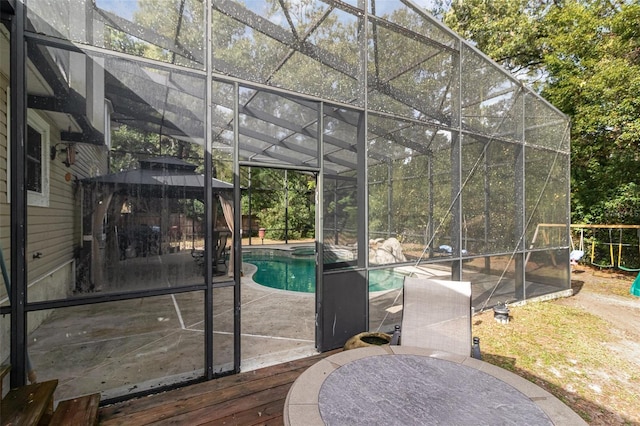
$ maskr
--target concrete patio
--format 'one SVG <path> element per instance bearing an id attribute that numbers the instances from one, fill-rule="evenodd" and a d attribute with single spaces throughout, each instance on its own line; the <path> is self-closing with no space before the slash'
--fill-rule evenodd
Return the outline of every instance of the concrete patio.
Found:
<path id="1" fill-rule="evenodd" d="M 201 377 L 203 373 L 204 345 L 203 292 L 188 292 L 169 295 L 108 302 L 52 310 L 45 321 L 28 336 L 30 359 L 39 380 L 59 379 L 57 398 L 63 399 L 104 389 L 102 399 L 113 398 Z M 256 267 L 244 262 L 241 283 L 241 371 L 248 371 L 315 354 L 315 295 L 274 289 L 257 284 L 251 279 Z M 201 281 L 201 271 L 194 262 L 188 250 L 175 253 L 124 260 L 111 271 L 110 287 L 102 289 L 102 293 L 144 289 L 163 279 L 168 287 Z M 214 288 L 214 372 L 230 371 L 233 365 L 233 287 Z M 402 289 L 381 292 L 370 293 L 370 330 L 388 332 L 401 320 Z M 496 282 L 496 276 L 474 273 L 469 278 L 473 283 L 474 304 L 480 303 Z M 418 268 L 408 267 L 399 268 L 405 273 L 415 272 L 446 279 L 451 273 L 444 264 Z M 506 284 L 495 293 L 496 298 L 513 291 L 512 285 Z M 218 274 L 213 282 L 223 281 L 226 277 Z"/>

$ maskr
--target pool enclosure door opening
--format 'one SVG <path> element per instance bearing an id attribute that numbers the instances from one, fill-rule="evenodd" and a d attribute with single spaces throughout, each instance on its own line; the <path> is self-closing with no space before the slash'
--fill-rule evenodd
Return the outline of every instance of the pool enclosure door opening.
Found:
<path id="1" fill-rule="evenodd" d="M 238 129 L 241 184 L 243 191 L 243 244 L 251 243 L 251 247 L 243 246 L 243 252 L 256 251 L 276 241 L 292 246 L 298 230 L 315 222 L 316 299 L 292 292 L 273 291 L 259 300 L 252 300 L 247 292 L 256 290 L 254 281 L 246 272 L 254 267 L 243 261 L 243 268 L 247 266 L 242 287 L 242 349 L 243 369 L 246 369 L 256 345 L 268 342 L 275 348 L 282 347 L 286 339 L 299 338 L 298 347 L 304 347 L 313 334 L 308 327 L 315 327 L 315 347 L 323 352 L 343 345 L 347 338 L 367 329 L 367 291 L 364 255 L 359 258 L 357 247 L 365 247 L 365 192 L 364 129 L 362 112 L 240 85 L 239 94 Z M 312 309 L 298 317 L 296 335 L 285 334 L 287 322 L 294 320 L 299 306 L 305 306 L 309 301 L 315 304 L 315 318 Z M 275 303 L 277 297 L 282 308 L 263 317 L 261 321 L 251 323 L 254 312 L 262 307 Z M 292 197 L 301 192 L 306 193 L 301 202 L 295 203 Z M 278 343 L 260 335 L 280 338 Z M 265 346 L 260 351 L 265 354 L 273 352 Z M 307 177 L 301 183 L 292 176 Z M 299 185 L 297 190 L 292 190 L 293 181 Z"/>
<path id="2" fill-rule="evenodd" d="M 357 237 L 357 216 L 354 216 L 358 191 L 356 180 L 349 177 L 324 179 L 326 222 L 324 243 L 319 243 L 315 201 L 319 196 L 317 173 L 274 168 L 242 166 L 240 174 L 243 191 L 242 287 L 241 326 L 241 370 L 250 370 L 260 366 L 310 355 L 317 349 L 323 351 L 342 346 L 349 337 L 365 330 L 368 294 L 365 270 L 357 267 L 357 244 L 349 242 Z"/>
<path id="3" fill-rule="evenodd" d="M 249 85 L 240 85 L 238 93 L 238 150 L 244 206 L 251 195 L 252 218 L 260 215 L 260 223 L 254 223 L 243 217 L 243 233 L 251 226 L 252 250 L 275 239 L 290 244 L 291 233 L 298 225 L 315 223 L 316 297 L 277 290 L 259 300 L 251 300 L 248 293 L 255 285 L 245 272 L 242 288 L 242 350 L 243 368 L 247 368 L 249 351 L 255 351 L 258 344 L 271 344 L 260 349 L 262 353 L 272 353 L 295 337 L 299 348 L 306 348 L 315 328 L 315 346 L 322 351 L 336 346 L 331 337 L 338 328 L 340 336 L 351 333 L 353 320 L 343 321 L 342 313 L 358 312 L 359 323 L 355 328 L 365 324 L 362 304 L 366 304 L 366 292 L 359 296 L 343 295 L 342 291 L 350 288 L 353 282 L 362 284 L 363 280 L 351 280 L 346 286 L 336 287 L 342 279 L 338 275 L 352 270 L 356 240 L 362 237 L 361 245 L 365 240 L 356 230 L 366 228 L 358 223 L 364 216 L 364 212 L 356 207 L 364 205 L 362 193 L 354 189 L 364 175 L 363 159 L 364 143 L 360 112 Z M 307 182 L 307 190 L 315 189 L 314 218 L 309 217 L 311 209 L 298 208 L 294 212 L 291 198 L 286 204 L 286 192 L 281 183 L 263 184 L 270 191 L 272 203 L 277 196 L 281 202 L 270 211 L 266 204 L 258 207 L 254 201 L 256 184 L 260 168 L 268 170 L 279 170 L 282 183 L 285 172 L 317 177 Z M 329 188 L 330 193 L 339 197 L 337 206 L 322 188 L 326 181 L 332 186 L 336 178 L 341 182 L 335 190 Z M 323 265 L 330 263 L 332 287 L 323 287 Z M 284 335 L 287 324 L 297 318 L 297 335 Z M 265 309 L 262 321 L 251 323 L 252 314 L 260 308 Z M 296 318 L 298 308 L 310 302 L 314 305 Z M 322 219 L 323 214 L 332 216 L 328 220 L 337 220 L 336 227 Z M 281 303 L 276 311 L 269 313 L 277 296 Z M 322 237 L 325 226 L 329 228 L 328 242 Z M 352 248 L 344 250 L 340 247 L 344 242 Z M 264 241 L 260 236 L 260 228 L 264 228 Z M 308 217 L 310 221 L 299 221 L 301 216 Z M 331 318 L 337 314 L 335 325 Z M 259 336 L 273 336 L 271 340 Z"/>
<path id="4" fill-rule="evenodd" d="M 304 172 L 288 169 L 242 166 L 240 170 L 242 194 L 242 206 L 243 236 L 242 240 L 241 331 L 241 369 L 245 371 L 315 354 L 315 298 L 316 276 L 315 227 L 316 172 Z"/>

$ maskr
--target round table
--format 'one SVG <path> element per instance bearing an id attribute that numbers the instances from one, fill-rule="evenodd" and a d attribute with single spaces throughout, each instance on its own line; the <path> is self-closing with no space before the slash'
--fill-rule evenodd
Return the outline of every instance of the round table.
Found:
<path id="1" fill-rule="evenodd" d="M 508 424 L 519 425 L 587 425 L 580 417 L 559 400 L 538 386 L 506 370 L 472 358 L 421 348 L 387 345 L 356 349 L 335 354 L 320 361 L 304 372 L 293 384 L 286 398 L 283 416 L 285 425 L 355 425 L 360 424 L 405 425 L 445 424 L 450 425 Z"/>

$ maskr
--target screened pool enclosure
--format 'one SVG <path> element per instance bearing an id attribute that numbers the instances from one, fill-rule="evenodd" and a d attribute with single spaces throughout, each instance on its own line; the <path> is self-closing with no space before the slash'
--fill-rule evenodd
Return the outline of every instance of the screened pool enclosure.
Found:
<path id="1" fill-rule="evenodd" d="M 23 385 L 33 369 L 41 379 L 59 378 L 60 399 L 98 391 L 107 402 L 240 371 L 265 355 L 339 348 L 350 336 L 366 330 L 389 331 L 401 318 L 401 290 L 368 291 L 368 274 L 421 275 L 472 282 L 474 309 L 570 292 L 569 185 L 569 119 L 427 13 L 425 0 L 374 0 L 3 0 L 0 33 L 0 234 L 5 286 L 0 287 L 0 363 L 11 363 L 11 386 Z M 315 292 L 303 297 L 276 290 L 267 293 L 251 280 L 250 265 L 242 261 L 251 175 L 268 168 L 306 176 L 315 242 L 302 251 L 315 257 Z M 269 297 L 280 297 L 278 304 L 265 304 Z"/>

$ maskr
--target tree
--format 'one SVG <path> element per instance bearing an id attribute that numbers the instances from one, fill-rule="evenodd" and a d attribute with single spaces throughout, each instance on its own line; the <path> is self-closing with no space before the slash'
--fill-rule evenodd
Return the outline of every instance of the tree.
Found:
<path id="1" fill-rule="evenodd" d="M 478 48 L 516 74 L 572 119 L 572 206 L 574 222 L 611 223 L 640 223 L 639 189 L 637 184 L 640 136 L 640 74 L 640 5 L 624 0 L 613 2 L 597 0 L 580 1 L 576 0 L 558 1 L 456 0 L 444 15 L 444 22 L 463 36 L 473 41 Z"/>
<path id="2" fill-rule="evenodd" d="M 252 216 L 256 217 L 260 226 L 266 228 L 268 238 L 281 239 L 290 239 L 313 238 L 315 226 L 315 205 L 314 201 L 315 187 L 315 179 L 312 175 L 291 171 L 260 168 L 251 168 L 251 179 L 245 176 L 246 181 L 242 186 L 246 188 L 245 195 L 242 199 L 242 208 L 243 214 L 248 214 L 250 206 Z M 251 197 L 247 196 L 250 190 Z"/>

